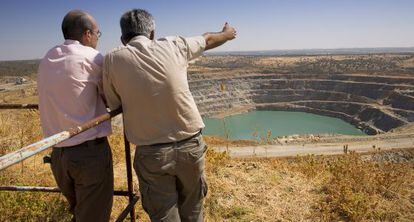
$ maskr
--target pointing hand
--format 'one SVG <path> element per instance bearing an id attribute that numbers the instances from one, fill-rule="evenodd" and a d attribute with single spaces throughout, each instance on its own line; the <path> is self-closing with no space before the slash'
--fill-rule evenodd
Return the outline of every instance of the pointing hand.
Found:
<path id="1" fill-rule="evenodd" d="M 224 33 L 227 38 L 227 40 L 231 40 L 235 38 L 236 38 L 237 32 L 234 27 L 231 26 L 226 22 L 224 25 L 222 32 Z"/>

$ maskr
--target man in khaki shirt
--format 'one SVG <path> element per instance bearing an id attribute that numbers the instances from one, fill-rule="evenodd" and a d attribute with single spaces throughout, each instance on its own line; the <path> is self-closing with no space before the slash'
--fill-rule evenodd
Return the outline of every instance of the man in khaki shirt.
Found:
<path id="1" fill-rule="evenodd" d="M 206 147 L 201 135 L 201 131 L 204 127 L 202 119 L 189 89 L 187 77 L 187 67 L 189 61 L 198 57 L 206 50 L 214 48 L 236 37 L 236 31 L 226 23 L 222 31 L 218 33 L 207 33 L 201 36 L 187 38 L 176 36 L 154 40 L 155 25 L 152 15 L 142 9 L 135 9 L 125 13 L 120 20 L 122 34 L 121 39 L 124 45 L 113 50 L 104 57 L 104 91 L 110 108 L 115 109 L 122 106 L 126 133 L 128 139 L 137 146 L 135 156 L 134 167 L 138 176 L 143 207 L 153 221 L 203 221 L 202 207 L 204 198 L 207 192 L 207 186 L 204 175 L 204 155 Z"/>

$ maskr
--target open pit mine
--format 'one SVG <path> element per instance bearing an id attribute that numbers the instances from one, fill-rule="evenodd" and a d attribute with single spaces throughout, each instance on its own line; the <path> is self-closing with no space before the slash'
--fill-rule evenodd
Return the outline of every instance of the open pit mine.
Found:
<path id="1" fill-rule="evenodd" d="M 414 121 L 414 78 L 407 76 L 377 76 L 357 74 L 282 74 L 268 73 L 270 74 L 236 74 L 226 75 L 204 74 L 193 74 L 189 76 L 189 85 L 202 116 L 224 116 L 252 110 L 268 110 L 301 111 L 339 118 L 354 125 L 370 135 L 380 134 Z"/>

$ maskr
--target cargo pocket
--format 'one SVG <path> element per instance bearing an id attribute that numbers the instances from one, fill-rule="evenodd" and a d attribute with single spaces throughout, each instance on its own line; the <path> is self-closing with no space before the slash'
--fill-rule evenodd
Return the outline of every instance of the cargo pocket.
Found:
<path id="1" fill-rule="evenodd" d="M 203 157 L 203 156 L 207 149 L 207 147 L 203 140 L 201 136 L 197 138 L 197 144 L 193 149 L 189 150 L 189 154 L 192 158 L 192 159 L 196 161 Z"/>
<path id="2" fill-rule="evenodd" d="M 167 159 L 166 154 L 162 152 L 148 153 L 142 153 L 142 152 L 137 154 L 134 162 L 134 166 L 136 166 L 135 170 L 140 173 L 144 176 L 151 174 L 161 175 L 165 173 L 161 166 L 163 166 L 167 163 Z"/>

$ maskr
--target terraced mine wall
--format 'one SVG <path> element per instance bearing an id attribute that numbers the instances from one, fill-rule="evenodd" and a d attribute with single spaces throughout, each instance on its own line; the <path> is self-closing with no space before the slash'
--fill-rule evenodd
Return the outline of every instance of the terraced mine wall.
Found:
<path id="1" fill-rule="evenodd" d="M 402 76 L 378 76 L 347 74 L 320 75 L 316 74 L 242 74 L 221 76 L 212 74 L 190 74 L 189 79 L 190 89 L 203 116 L 224 116 L 256 109 L 261 110 L 301 111 L 339 118 L 352 124 L 369 134 L 375 134 L 382 133 L 414 121 L 414 77 Z"/>

